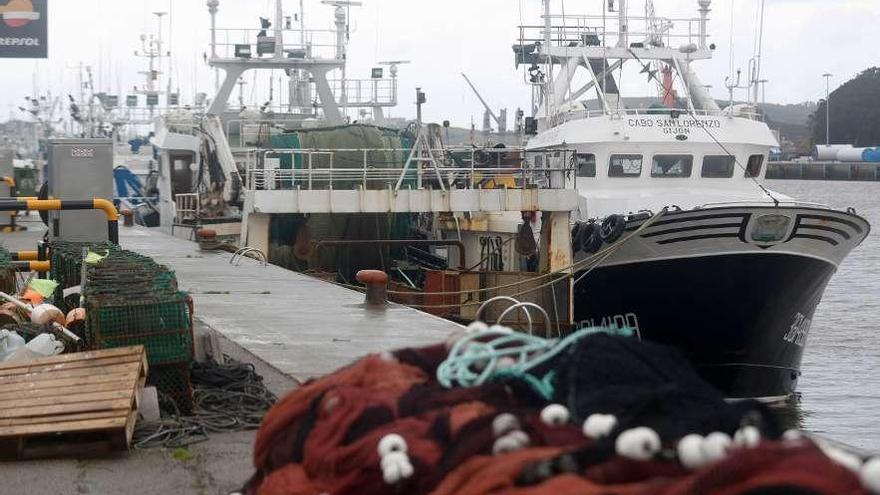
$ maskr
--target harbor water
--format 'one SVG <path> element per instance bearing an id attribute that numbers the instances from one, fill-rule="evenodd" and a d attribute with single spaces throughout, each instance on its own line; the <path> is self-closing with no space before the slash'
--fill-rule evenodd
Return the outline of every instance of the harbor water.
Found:
<path id="1" fill-rule="evenodd" d="M 880 451 L 880 424 L 876 421 L 880 410 L 880 349 L 877 338 L 880 327 L 880 204 L 880 182 L 767 181 L 769 188 L 800 200 L 826 204 L 839 208 L 853 207 L 873 225 L 873 231 L 863 244 L 850 255 L 832 279 L 816 312 L 808 339 L 799 386 L 800 403 L 792 406 L 805 429 L 866 450 Z"/>

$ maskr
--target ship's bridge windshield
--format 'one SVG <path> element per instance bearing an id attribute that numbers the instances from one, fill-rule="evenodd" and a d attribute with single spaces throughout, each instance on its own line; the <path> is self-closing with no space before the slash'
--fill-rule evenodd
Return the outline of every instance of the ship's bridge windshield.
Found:
<path id="1" fill-rule="evenodd" d="M 588 180 L 605 177 L 615 179 L 633 179 L 644 178 L 667 179 L 687 179 L 692 177 L 705 179 L 760 178 L 762 174 L 766 157 L 762 154 L 753 154 L 739 158 L 733 155 L 713 154 L 698 155 L 685 153 L 671 153 L 641 154 L 637 153 L 615 154 L 608 156 L 604 170 L 605 174 L 599 175 L 597 163 L 604 161 L 593 153 L 577 153 L 574 157 L 577 178 Z M 693 171 L 696 166 L 697 172 Z"/>

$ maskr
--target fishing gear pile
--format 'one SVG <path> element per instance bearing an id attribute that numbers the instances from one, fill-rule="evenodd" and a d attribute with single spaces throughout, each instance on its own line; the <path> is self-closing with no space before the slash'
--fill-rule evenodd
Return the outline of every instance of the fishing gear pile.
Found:
<path id="1" fill-rule="evenodd" d="M 477 323 L 442 344 L 366 357 L 323 378 L 309 382 L 280 400 L 264 419 L 254 446 L 255 473 L 243 491 L 249 495 L 390 494 L 474 495 L 493 494 L 653 495 L 786 493 L 791 494 L 880 494 L 880 458 L 866 459 L 818 442 L 797 431 L 783 431 L 772 413 L 758 401 L 726 402 L 720 392 L 700 378 L 676 349 L 641 341 L 629 330 L 586 329 L 560 340 L 542 339 L 500 327 Z"/>
<path id="2" fill-rule="evenodd" d="M 175 272 L 151 258 L 106 242 L 86 243 L 56 241 L 51 244 L 52 276 L 58 283 L 54 300 L 65 312 L 81 307 L 85 310 L 85 323 L 82 337 L 88 349 L 104 349 L 140 345 L 145 347 L 149 364 L 148 384 L 156 386 L 159 391 L 171 397 L 182 412 L 191 413 L 193 406 L 190 367 L 193 361 L 193 303 L 189 294 L 179 290 Z"/>
<path id="3" fill-rule="evenodd" d="M 192 414 L 185 415 L 170 396 L 160 393 L 160 404 L 163 416 L 159 421 L 138 422 L 133 439 L 133 446 L 138 449 L 155 448 L 179 448 L 206 441 L 211 433 L 257 430 L 263 417 L 277 400 L 251 364 L 238 362 L 225 355 L 221 364 L 211 361 L 192 364 L 191 373 L 193 392 L 193 403 Z"/>

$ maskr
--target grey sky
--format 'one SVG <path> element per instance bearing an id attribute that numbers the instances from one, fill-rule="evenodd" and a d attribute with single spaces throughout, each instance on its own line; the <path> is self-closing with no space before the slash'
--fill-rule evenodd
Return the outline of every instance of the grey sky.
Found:
<path id="1" fill-rule="evenodd" d="M 421 86 L 428 94 L 427 117 L 432 120 L 451 119 L 456 125 L 467 125 L 473 116 L 479 127 L 482 108 L 458 73 L 467 72 L 492 106 L 514 108 L 528 105 L 528 91 L 514 65 L 510 47 L 518 33 L 521 8 L 524 23 L 539 23 L 540 0 L 364 0 L 364 7 L 354 8 L 349 77 L 369 77 L 369 68 L 379 60 L 408 59 L 414 63 L 401 68 L 401 104 L 391 115 L 413 117 L 414 87 Z M 9 107 L 20 105 L 36 83 L 42 92 L 50 89 L 56 94 L 76 91 L 77 64 L 92 65 L 101 90 L 124 94 L 142 83 L 143 60 L 133 58 L 133 51 L 140 48 L 139 34 L 155 32 L 156 23 L 151 11 L 171 11 L 172 74 L 186 104 L 191 101 L 194 87 L 213 93 L 212 72 L 202 63 L 202 53 L 208 51 L 209 17 L 203 0 L 50 0 L 50 60 L 0 60 L 4 77 L 0 81 L 0 117 L 7 118 Z M 880 65 L 880 53 L 874 40 L 880 20 L 877 0 L 767 0 L 764 64 L 768 101 L 786 103 L 814 100 L 824 95 L 823 72 L 834 72 L 837 85 L 871 65 Z M 728 73 L 731 12 L 735 12 L 734 39 L 736 65 L 745 69 L 752 54 L 756 6 L 760 0 L 714 0 L 709 29 L 718 48 L 715 60 L 698 63 L 698 72 L 717 98 L 725 98 L 724 79 Z M 270 16 L 273 0 L 221 0 L 218 26 L 258 28 L 258 15 Z M 654 0 L 659 15 L 670 17 L 696 17 L 696 0 Z M 323 29 L 332 28 L 332 8 L 314 0 L 305 0 L 309 28 Z M 597 13 L 606 0 L 566 0 L 565 7 L 568 13 Z M 285 9 L 291 14 L 298 9 L 298 0 L 285 0 Z M 639 16 L 642 1 L 632 0 L 631 14 Z M 260 94 L 265 88 L 248 88 Z M 563 2 L 556 0 L 557 12 Z"/>

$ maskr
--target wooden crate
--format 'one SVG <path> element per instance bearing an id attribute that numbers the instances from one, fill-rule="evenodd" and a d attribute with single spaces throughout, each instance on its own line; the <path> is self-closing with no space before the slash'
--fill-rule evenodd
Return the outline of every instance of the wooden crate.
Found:
<path id="1" fill-rule="evenodd" d="M 25 362 L 0 364 L 0 460 L 16 460 L 49 457 L 98 455 L 129 448 L 137 418 L 139 398 L 144 386 L 147 372 L 146 352 L 143 346 L 121 348 L 63 355 Z"/>

